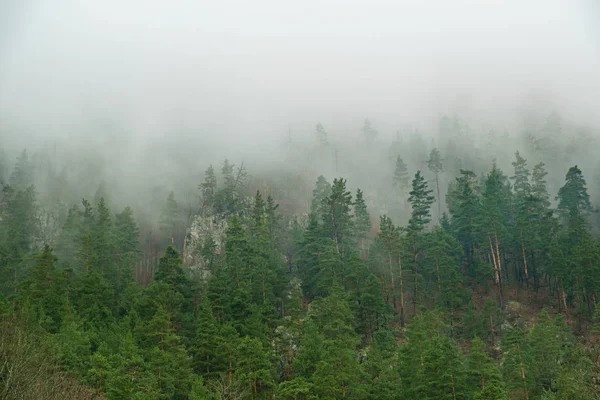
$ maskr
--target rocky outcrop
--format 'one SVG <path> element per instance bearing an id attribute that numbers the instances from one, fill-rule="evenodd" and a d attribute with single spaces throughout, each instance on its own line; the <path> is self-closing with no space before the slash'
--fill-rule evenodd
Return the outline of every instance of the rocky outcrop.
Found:
<path id="1" fill-rule="evenodd" d="M 184 261 L 187 266 L 196 273 L 200 273 L 203 276 L 208 276 L 210 272 L 205 260 L 202 255 L 202 249 L 206 241 L 209 236 L 216 243 L 215 251 L 218 255 L 224 253 L 225 248 L 227 225 L 227 221 L 212 215 L 197 215 L 187 233 L 187 241 Z"/>

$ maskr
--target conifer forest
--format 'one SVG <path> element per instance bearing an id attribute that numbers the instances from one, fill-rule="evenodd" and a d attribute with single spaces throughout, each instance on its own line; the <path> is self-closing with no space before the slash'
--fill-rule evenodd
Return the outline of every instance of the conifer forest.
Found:
<path id="1" fill-rule="evenodd" d="M 460 12 L 438 3 L 438 12 L 407 7 L 362 9 L 360 24 L 350 11 L 319 8 L 310 24 L 308 13 L 258 1 L 256 7 L 212 5 L 196 25 L 192 12 L 156 11 L 153 5 L 91 5 L 21 6 L 14 1 L 11 35 L 0 51 L 0 399 L 81 400 L 309 400 L 600 400 L 600 184 L 599 57 L 583 67 L 574 55 L 557 69 L 548 63 L 545 95 L 508 95 L 531 79 L 486 67 L 485 59 L 519 46 L 494 18 L 515 22 L 506 5 Z M 418 66 L 419 53 L 393 29 L 419 32 L 423 46 L 465 44 L 481 57 L 481 74 L 451 75 L 467 64 L 439 64 L 440 83 Z M 531 17 L 545 11 L 557 24 L 580 21 L 556 6 L 514 6 Z M 448 33 L 429 36 L 408 21 L 432 16 Z M 555 53 L 576 54 L 575 40 L 565 33 Z M 367 31 L 397 46 L 382 53 Z M 577 64 L 578 72 L 560 82 L 558 69 Z M 549 40 L 540 24 L 528 40 Z M 521 64 L 509 57 L 516 71 L 535 58 L 532 51 Z M 480 38 L 459 36 L 463 28 L 482 32 Z M 478 98 L 453 97 L 464 89 Z M 248 33 L 238 36 L 224 21 Z M 144 35 L 124 21 L 137 21 Z M 328 20 L 335 34 L 321 28 Z M 495 32 L 506 32 L 499 45 Z M 278 18 L 265 17 L 263 7 Z"/>

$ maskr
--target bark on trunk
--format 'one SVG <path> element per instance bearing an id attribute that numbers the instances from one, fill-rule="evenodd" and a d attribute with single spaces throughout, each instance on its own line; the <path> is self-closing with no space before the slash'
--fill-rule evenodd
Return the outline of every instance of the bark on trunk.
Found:
<path id="1" fill-rule="evenodd" d="M 525 248 L 524 244 L 522 244 L 522 252 L 524 265 L 525 281 L 527 287 L 528 285 L 528 278 L 529 280 L 528 271 L 527 260 Z"/>
<path id="2" fill-rule="evenodd" d="M 405 326 L 404 311 L 404 303 L 403 282 L 403 271 L 400 254 L 398 256 L 399 273 L 400 295 L 400 316 L 401 326 L 403 327 Z"/>

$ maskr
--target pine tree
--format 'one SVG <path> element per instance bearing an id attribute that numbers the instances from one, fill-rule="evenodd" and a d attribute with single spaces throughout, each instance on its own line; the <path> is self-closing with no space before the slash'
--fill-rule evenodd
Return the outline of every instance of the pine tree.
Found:
<path id="1" fill-rule="evenodd" d="M 442 217 L 441 207 L 442 203 L 441 202 L 441 195 L 439 181 L 439 174 L 443 171 L 443 167 L 441 155 L 437 148 L 433 148 L 430 153 L 428 163 L 428 169 L 433 173 L 435 177 L 436 187 L 436 191 L 438 206 L 438 218 Z"/>
<path id="2" fill-rule="evenodd" d="M 540 201 L 545 208 L 548 208 L 550 205 L 550 197 L 547 190 L 547 183 L 545 179 L 548 173 L 545 168 L 545 165 L 542 161 L 534 166 L 532 174 L 532 183 L 531 185 L 532 195 Z"/>
<path id="3" fill-rule="evenodd" d="M 323 200 L 323 205 L 321 217 L 324 233 L 335 241 L 337 250 L 340 255 L 344 255 L 346 251 L 347 247 L 351 246 L 351 239 L 353 227 L 353 222 L 351 214 L 353 203 L 351 194 L 346 188 L 346 180 L 342 178 L 334 179 L 330 195 Z"/>
<path id="4" fill-rule="evenodd" d="M 512 192 L 506 176 L 498 169 L 494 163 L 492 170 L 485 179 L 482 200 L 481 212 L 477 221 L 481 240 L 481 245 L 484 249 L 487 246 L 489 250 L 489 258 L 492 262 L 494 274 L 495 282 L 498 287 L 500 299 L 500 304 L 502 307 L 504 301 L 503 292 L 503 266 L 505 257 L 501 251 L 503 245 L 508 239 L 508 228 L 510 223 L 511 203 Z"/>
<path id="5" fill-rule="evenodd" d="M 393 225 L 392 220 L 386 215 L 380 217 L 380 221 L 379 234 L 376 243 L 381 248 L 384 253 L 382 263 L 387 266 L 386 270 L 387 278 L 390 282 L 389 289 L 392 295 L 387 295 L 386 299 L 390 300 L 395 311 L 399 312 L 401 325 L 404 326 L 405 321 L 404 316 L 404 277 L 402 265 L 402 258 L 400 253 L 401 245 L 399 228 Z M 399 287 L 399 293 L 397 293 L 396 287 L 397 283 Z"/>
<path id="6" fill-rule="evenodd" d="M 556 198 L 559 202 L 557 207 L 562 216 L 565 229 L 560 238 L 560 243 L 553 247 L 554 254 L 561 252 L 562 256 L 553 257 L 553 266 L 554 272 L 558 276 L 563 306 L 566 307 L 567 292 L 573 294 L 578 304 L 583 305 L 586 301 L 590 309 L 593 302 L 583 292 L 583 280 L 587 278 L 594 280 L 589 273 L 596 268 L 590 266 L 595 264 L 597 258 L 595 249 L 596 244 L 591 241 L 589 236 L 587 216 L 592 209 L 586 187 L 586 182 L 579 167 L 575 166 L 570 168 L 566 176 L 566 184 L 560 188 Z"/>
<path id="7" fill-rule="evenodd" d="M 532 193 L 532 188 L 529 179 L 530 174 L 527 168 L 527 161 L 516 151 L 516 159 L 512 164 L 514 168 L 514 176 L 510 179 L 514 181 L 513 187 L 514 193 L 514 215 L 515 219 L 514 224 L 516 230 L 514 237 L 520 246 L 523 264 L 523 277 L 527 285 L 529 281 L 530 270 L 529 266 L 533 267 L 533 274 L 535 286 L 537 287 L 537 272 L 535 268 L 535 264 L 531 265 L 530 259 L 532 258 L 530 254 L 535 245 L 537 231 L 536 223 L 539 218 L 536 214 L 536 209 L 540 201 Z"/>
<path id="8" fill-rule="evenodd" d="M 409 202 L 411 203 L 412 209 L 411 218 L 409 222 L 409 231 L 417 233 L 422 232 L 424 228 L 431 220 L 430 211 L 431 205 L 435 200 L 433 196 L 431 196 L 432 190 L 428 189 L 427 182 L 418 170 L 412 182 L 412 189 L 410 193 Z"/>

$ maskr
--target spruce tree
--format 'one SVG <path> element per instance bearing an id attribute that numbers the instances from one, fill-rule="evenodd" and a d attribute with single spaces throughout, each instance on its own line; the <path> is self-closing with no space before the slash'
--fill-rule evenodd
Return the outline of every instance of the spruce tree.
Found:
<path id="1" fill-rule="evenodd" d="M 538 199 L 546 209 L 550 206 L 550 197 L 548 193 L 547 187 L 547 183 L 545 179 L 548 174 L 545 168 L 545 165 L 542 161 L 534 166 L 532 174 L 532 183 L 531 185 L 532 195 Z"/>
<path id="2" fill-rule="evenodd" d="M 354 203 L 354 223 L 357 239 L 358 237 L 360 244 L 361 252 L 365 257 L 365 240 L 371 228 L 371 223 L 370 218 L 364 198 L 363 193 L 360 189 L 357 189 L 356 195 Z"/>
<path id="3" fill-rule="evenodd" d="M 147 367 L 154 375 L 156 382 L 156 393 L 160 399 L 186 399 L 192 383 L 192 376 L 191 361 L 178 335 L 176 335 L 170 315 L 163 307 L 159 307 L 152 319 L 138 331 L 138 335 L 145 335 L 145 343 L 147 347 L 144 349 Z"/>
<path id="4" fill-rule="evenodd" d="M 564 186 L 559 189 L 558 195 L 555 199 L 559 201 L 557 209 L 567 216 L 574 224 L 578 217 L 587 215 L 592 209 L 588 192 L 587 193 L 586 182 L 581 171 L 577 166 L 573 166 L 568 171 L 565 178 L 566 182 Z"/>
<path id="5" fill-rule="evenodd" d="M 514 181 L 513 187 L 516 197 L 516 199 L 521 201 L 526 198 L 531 194 L 531 186 L 529 180 L 530 173 L 527 167 L 527 161 L 522 157 L 518 151 L 515 154 L 515 160 L 512 164 L 514 168 L 514 176 L 510 178 Z"/>
<path id="6" fill-rule="evenodd" d="M 331 186 L 321 174 L 317 179 L 315 186 L 312 193 L 312 199 L 310 212 L 314 214 L 319 214 L 322 209 L 324 201 L 331 193 Z"/>
<path id="7" fill-rule="evenodd" d="M 408 170 L 406 165 L 400 156 L 397 156 L 396 162 L 394 171 L 393 184 L 398 187 L 402 190 L 407 190 L 409 187 L 409 177 Z"/>
<path id="8" fill-rule="evenodd" d="M 401 380 L 401 398 L 421 398 L 450 399 L 466 398 L 468 392 L 464 357 L 455 342 L 444 334 L 445 326 L 442 322 L 438 313 L 426 313 L 420 316 L 415 317 L 407 329 L 406 333 L 407 339 L 400 349 L 399 354 L 399 369 Z"/>
<path id="9" fill-rule="evenodd" d="M 467 364 L 470 390 L 474 391 L 474 398 L 480 400 L 486 399 L 499 400 L 507 399 L 501 374 L 497 365 L 495 365 L 485 350 L 485 345 L 483 341 L 476 336 L 471 343 L 471 351 L 468 357 Z"/>
<path id="10" fill-rule="evenodd" d="M 113 246 L 114 240 L 111 220 L 109 211 L 104 198 L 100 198 L 96 208 L 96 212 L 92 234 L 93 250 L 95 257 L 96 266 L 100 272 L 104 275 L 106 279 L 113 281 L 116 279 L 116 269 L 114 263 Z"/>
<path id="11" fill-rule="evenodd" d="M 139 242 L 139 229 L 133 215 L 133 210 L 128 206 L 120 213 L 116 214 L 114 226 L 114 245 L 116 268 L 115 286 L 118 294 L 123 292 L 127 286 L 134 280 L 133 272 L 140 255 Z"/>
<path id="12" fill-rule="evenodd" d="M 4 203 L 0 209 L 0 216 L 1 220 L 0 229 L 1 246 L 0 251 L 0 277 L 2 292 L 9 298 L 16 296 L 18 292 L 19 281 L 26 276 L 26 265 L 25 258 L 34 248 L 34 240 L 37 236 L 38 226 L 36 219 L 38 210 L 37 196 L 33 185 L 26 189 L 16 191 L 10 186 L 4 186 Z"/>
<path id="13" fill-rule="evenodd" d="M 199 373 L 209 375 L 215 372 L 218 345 L 219 335 L 219 328 L 212 312 L 208 299 L 204 299 L 202 304 L 198 313 L 197 329 L 195 339 L 192 347 L 193 359 L 193 366 L 195 371 Z"/>
<path id="14" fill-rule="evenodd" d="M 178 203 L 175 199 L 174 192 L 171 191 L 162 210 L 159 223 L 162 235 L 165 240 L 165 244 L 173 246 L 178 245 L 180 220 L 180 212 Z"/>
<path id="15" fill-rule="evenodd" d="M 19 190 L 23 190 L 30 186 L 34 183 L 34 170 L 29 158 L 26 148 L 21 153 L 17 159 L 16 163 L 12 172 L 10 176 L 9 183 L 14 189 Z"/>
<path id="16" fill-rule="evenodd" d="M 376 139 L 378 135 L 378 131 L 375 128 L 372 123 L 369 119 L 365 119 L 364 124 L 363 122 L 362 132 L 364 136 L 367 143 L 369 144 L 373 143 Z"/>
<path id="17" fill-rule="evenodd" d="M 316 135 L 317 141 L 321 146 L 325 146 L 328 145 L 328 134 L 324 127 L 320 122 L 316 126 Z"/>
<path id="18" fill-rule="evenodd" d="M 432 232 L 428 233 L 424 239 L 425 243 L 425 249 L 423 257 L 423 271 L 427 278 L 428 282 L 433 283 L 437 293 L 437 297 L 438 304 L 450 310 L 458 309 L 462 307 L 465 295 L 463 285 L 463 278 L 460 267 L 462 249 L 459 242 L 450 234 L 440 227 L 435 227 Z"/>
<path id="19" fill-rule="evenodd" d="M 256 396 L 260 393 L 273 387 L 273 379 L 272 366 L 270 360 L 268 349 L 264 348 L 260 340 L 246 336 L 240 340 L 237 349 L 237 365 L 236 374 L 238 378 L 248 384 L 251 392 Z"/>
<path id="20" fill-rule="evenodd" d="M 205 172 L 205 177 L 204 181 L 198 186 L 201 191 L 201 208 L 202 212 L 212 210 L 216 198 L 217 190 L 217 179 L 212 165 L 210 165 Z"/>
<path id="21" fill-rule="evenodd" d="M 475 261 L 474 257 L 475 253 L 476 237 L 476 220 L 479 216 L 481 212 L 481 208 L 480 199 L 477 190 L 475 180 L 476 175 L 471 170 L 460 170 L 461 175 L 456 178 L 456 185 L 452 188 L 453 192 L 446 197 L 451 201 L 454 200 L 454 203 L 449 203 L 449 210 L 452 217 L 452 226 L 458 239 L 463 247 L 464 256 L 467 266 L 467 271 L 470 275 L 475 273 Z"/>

